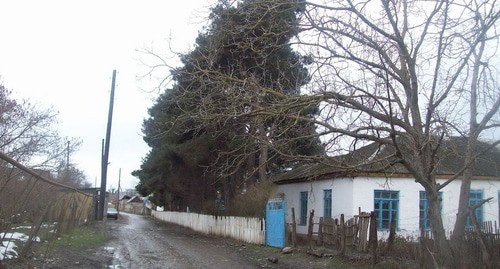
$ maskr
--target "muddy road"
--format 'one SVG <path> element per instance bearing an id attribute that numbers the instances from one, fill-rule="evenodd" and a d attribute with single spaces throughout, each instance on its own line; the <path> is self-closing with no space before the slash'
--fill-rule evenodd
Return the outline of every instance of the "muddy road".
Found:
<path id="1" fill-rule="evenodd" d="M 107 231 L 112 236 L 112 240 L 104 249 L 113 255 L 112 264 L 107 268 L 224 268 L 256 268 L 267 267 L 262 259 L 255 260 L 250 257 L 246 257 L 241 253 L 246 247 L 240 243 L 230 241 L 223 239 L 197 234 L 187 229 L 178 226 L 158 222 L 150 217 L 122 213 L 119 220 L 107 220 Z"/>
<path id="2" fill-rule="evenodd" d="M 12 260 L 6 264 L 0 263 L 0 269 L 9 268 L 20 268 L 73 269 L 92 268 L 125 269 L 188 268 L 192 269 L 201 268 L 205 269 L 246 268 L 276 268 L 299 269 L 307 268 L 316 269 L 332 268 L 331 263 L 329 258 L 319 259 L 300 251 L 289 254 L 282 254 L 280 249 L 243 243 L 232 239 L 218 237 L 201 234 L 180 226 L 158 221 L 149 216 L 143 216 L 124 213 L 120 213 L 118 220 L 110 219 L 96 223 L 90 227 L 92 234 L 105 234 L 104 245 L 100 244 L 93 247 L 77 248 L 72 245 L 55 247 L 54 248 L 41 246 L 39 251 L 22 260 Z M 333 268 L 352 268 L 350 267 L 342 266 Z"/>

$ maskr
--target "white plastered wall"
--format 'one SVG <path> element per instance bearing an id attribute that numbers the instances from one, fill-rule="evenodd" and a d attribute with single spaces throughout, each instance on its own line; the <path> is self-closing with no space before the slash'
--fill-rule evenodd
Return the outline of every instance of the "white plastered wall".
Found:
<path id="1" fill-rule="evenodd" d="M 342 178 L 278 185 L 278 193 L 284 193 L 287 204 L 287 223 L 292 223 L 291 208 L 295 208 L 296 222 L 298 223 L 300 211 L 300 192 L 308 190 L 308 211 L 315 209 L 314 222 L 318 222 L 323 215 L 323 189 L 332 189 L 332 218 L 340 218 L 340 214 L 344 214 L 346 219 L 350 218 L 357 214 L 359 209 L 365 212 L 373 211 L 374 197 L 374 190 L 390 190 L 399 191 L 399 218 L 398 235 L 415 238 L 419 235 L 419 191 L 423 191 L 423 187 L 411 178 L 391 178 L 387 179 L 383 177 L 356 177 L 354 178 Z M 483 198 L 494 197 L 491 201 L 483 206 L 483 220 L 496 222 L 498 228 L 499 222 L 499 200 L 500 182 L 496 180 L 473 180 L 471 189 L 483 191 Z M 458 204 L 461 181 L 457 180 L 445 187 L 442 191 L 443 202 L 442 215 L 445 229 L 449 232 L 453 230 Z M 297 232 L 301 234 L 307 234 L 307 226 L 297 225 Z M 387 232 L 380 232 L 379 236 L 383 238 L 387 237 Z M 440 184 L 446 180 L 438 180 Z"/>

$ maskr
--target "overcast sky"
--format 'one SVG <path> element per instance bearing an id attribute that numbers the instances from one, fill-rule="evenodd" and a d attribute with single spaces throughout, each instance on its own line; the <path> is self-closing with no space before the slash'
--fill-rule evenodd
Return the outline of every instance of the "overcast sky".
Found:
<path id="1" fill-rule="evenodd" d="M 175 51 L 187 52 L 194 43 L 197 34 L 206 21 L 208 7 L 214 0 L 198 0 L 176 1 L 154 0 L 129 1 L 123 0 L 92 0 L 78 1 L 56 0 L 18 0 L 12 1 L 0 0 L 0 82 L 13 91 L 16 97 L 25 98 L 42 107 L 50 107 L 59 112 L 59 130 L 62 137 L 77 137 L 83 142 L 79 152 L 72 156 L 70 162 L 85 172 L 90 182 L 99 186 L 100 175 L 101 145 L 106 129 L 112 71 L 116 68 L 117 72 L 113 123 L 108 172 L 108 187 L 116 188 L 118 184 L 118 172 L 121 167 L 122 188 L 133 188 L 138 180 L 129 174 L 138 167 L 149 149 L 142 139 L 141 130 L 142 121 L 158 92 L 148 93 L 156 84 L 154 79 L 136 79 L 145 72 L 145 67 L 137 62 L 143 55 L 135 50 L 153 47 L 156 52 L 168 52 L 167 40 L 169 36 Z"/>

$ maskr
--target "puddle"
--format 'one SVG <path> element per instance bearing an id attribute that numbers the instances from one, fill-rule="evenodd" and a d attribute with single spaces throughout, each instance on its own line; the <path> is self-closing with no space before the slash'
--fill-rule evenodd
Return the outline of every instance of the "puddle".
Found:
<path id="1" fill-rule="evenodd" d="M 124 258 L 117 249 L 118 248 L 106 246 L 108 247 L 104 247 L 104 250 L 109 253 L 113 255 L 112 264 L 107 266 L 108 269 L 128 269 L 129 267 L 125 265 L 128 264 Z"/>
<path id="2" fill-rule="evenodd" d="M 112 247 L 104 247 L 104 249 L 106 252 L 113 253 L 115 252 L 116 248 Z"/>
<path id="3" fill-rule="evenodd" d="M 127 268 L 121 265 L 110 265 L 109 264 L 108 269 L 125 269 Z"/>

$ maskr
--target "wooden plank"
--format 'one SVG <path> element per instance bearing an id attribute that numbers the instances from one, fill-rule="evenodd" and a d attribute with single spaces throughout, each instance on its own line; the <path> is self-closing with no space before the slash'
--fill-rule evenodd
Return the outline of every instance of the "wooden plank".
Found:
<path id="1" fill-rule="evenodd" d="M 335 223 L 333 219 L 331 218 L 323 218 L 322 227 L 323 244 L 335 244 Z"/>
<path id="2" fill-rule="evenodd" d="M 316 244 L 321 245 L 325 244 L 324 243 L 323 236 L 323 224 L 324 218 L 322 217 L 320 217 L 319 225 L 318 230 L 318 243 Z"/>
<path id="3" fill-rule="evenodd" d="M 370 225 L 369 244 L 371 249 L 372 259 L 372 264 L 374 267 L 377 263 L 377 246 L 378 242 L 377 233 L 377 228 L 375 214 L 373 211 L 370 214 Z"/>
<path id="4" fill-rule="evenodd" d="M 341 214 L 340 225 L 339 224 L 340 236 L 340 251 L 341 255 L 343 255 L 345 254 L 346 240 L 345 232 L 344 214 Z"/>
<path id="5" fill-rule="evenodd" d="M 368 247 L 368 242 L 367 238 L 369 225 L 369 214 L 365 213 L 360 215 L 359 222 L 359 236 L 358 251 L 366 252 Z"/>

